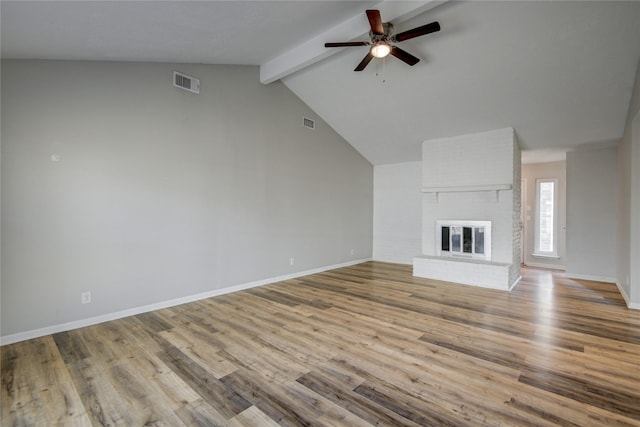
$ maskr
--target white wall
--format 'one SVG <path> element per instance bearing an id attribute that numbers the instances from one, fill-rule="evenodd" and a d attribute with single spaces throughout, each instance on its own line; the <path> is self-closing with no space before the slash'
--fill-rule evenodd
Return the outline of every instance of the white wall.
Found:
<path id="1" fill-rule="evenodd" d="M 567 153 L 567 249 L 566 272 L 567 276 L 615 282 L 617 258 L 617 157 L 616 147 L 603 149 L 583 150 Z"/>
<path id="2" fill-rule="evenodd" d="M 522 165 L 522 177 L 526 183 L 526 194 L 524 198 L 525 209 L 524 228 L 525 233 L 524 244 L 524 263 L 529 266 L 548 268 L 565 269 L 566 257 L 566 199 L 567 195 L 566 182 L 566 161 L 560 161 Z M 546 257 L 537 257 L 533 255 L 535 246 L 536 193 L 536 179 L 558 179 L 558 185 L 558 258 L 554 259 Z"/>
<path id="3" fill-rule="evenodd" d="M 618 147 L 618 156 L 617 160 L 618 172 L 618 246 L 617 283 L 629 306 L 640 309 L 640 63 L 636 73 L 636 79 L 627 117 L 624 136 Z"/>
<path id="4" fill-rule="evenodd" d="M 257 67 L 98 62 L 8 60 L 2 62 L 2 336 L 16 334 L 270 278 L 372 257 L 373 168 L 369 163 L 281 83 L 260 85 Z M 199 96 L 171 86 L 174 68 L 202 80 Z M 302 127 L 303 115 L 316 120 L 316 131 Z M 81 306 L 80 294 L 91 290 L 94 302 Z M 51 161 L 55 153 L 61 161 Z"/>
<path id="5" fill-rule="evenodd" d="M 397 164 L 374 166 L 374 217 L 373 240 L 373 258 L 378 261 L 411 264 L 414 256 L 421 254 L 422 212 L 422 195 L 421 191 L 422 173 L 422 162 L 409 162 Z"/>

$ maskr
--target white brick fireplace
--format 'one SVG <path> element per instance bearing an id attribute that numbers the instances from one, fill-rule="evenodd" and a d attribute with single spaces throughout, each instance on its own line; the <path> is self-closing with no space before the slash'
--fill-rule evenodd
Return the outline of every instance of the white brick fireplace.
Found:
<path id="1" fill-rule="evenodd" d="M 520 280 L 520 151 L 512 127 L 489 132 L 425 141 L 423 145 L 423 198 L 422 255 L 414 258 L 414 276 L 505 290 L 509 290 Z"/>

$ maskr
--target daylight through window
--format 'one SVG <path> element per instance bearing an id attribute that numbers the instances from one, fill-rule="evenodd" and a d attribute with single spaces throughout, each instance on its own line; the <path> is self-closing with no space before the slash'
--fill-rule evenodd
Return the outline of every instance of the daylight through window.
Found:
<path id="1" fill-rule="evenodd" d="M 555 255 L 557 251 L 556 234 L 557 190 L 557 180 L 541 180 L 537 180 L 537 201 L 536 224 L 536 252 L 540 254 Z"/>

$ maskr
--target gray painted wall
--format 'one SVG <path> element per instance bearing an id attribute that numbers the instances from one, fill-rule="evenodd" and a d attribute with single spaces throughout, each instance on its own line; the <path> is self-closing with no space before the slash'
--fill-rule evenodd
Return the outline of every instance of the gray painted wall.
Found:
<path id="1" fill-rule="evenodd" d="M 619 223 L 618 236 L 618 255 L 617 273 L 618 283 L 630 306 L 640 309 L 640 63 L 636 73 L 636 79 L 627 117 L 624 136 L 618 148 L 618 179 L 619 183 L 618 194 L 618 219 Z"/>
<path id="2" fill-rule="evenodd" d="M 630 227 L 629 234 L 631 239 L 629 252 L 630 266 L 630 278 L 628 281 L 630 284 L 630 306 L 636 309 L 640 309 L 640 112 L 638 112 L 632 122 L 632 161 L 631 180 Z"/>
<path id="3" fill-rule="evenodd" d="M 615 147 L 602 149 L 584 150 L 567 153 L 567 249 L 566 272 L 569 276 L 578 276 L 615 282 L 617 263 L 617 153 Z"/>
<path id="4" fill-rule="evenodd" d="M 280 82 L 265 86 L 259 83 L 258 67 L 102 62 L 7 60 L 2 62 L 2 335 L 15 334 L 264 279 L 371 257 L 372 243 L 373 168 L 370 164 Z M 172 87 L 172 73 L 175 69 L 201 79 L 201 94 L 197 95 Z M 316 120 L 316 131 L 302 127 L 303 115 Z M 80 294 L 91 290 L 94 302 L 81 306 Z"/>

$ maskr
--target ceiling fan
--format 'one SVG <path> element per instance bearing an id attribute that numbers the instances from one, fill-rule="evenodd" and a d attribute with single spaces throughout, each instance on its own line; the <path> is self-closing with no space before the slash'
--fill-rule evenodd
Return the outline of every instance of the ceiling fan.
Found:
<path id="1" fill-rule="evenodd" d="M 440 31 L 440 26 L 438 22 L 434 22 L 399 33 L 394 35 L 392 31 L 394 26 L 390 23 L 383 23 L 381 17 L 379 10 L 366 10 L 371 29 L 369 33 L 371 41 L 340 42 L 332 43 L 325 43 L 325 47 L 366 46 L 371 46 L 370 51 L 353 71 L 362 71 L 374 57 L 379 58 L 383 58 L 390 54 L 403 61 L 411 66 L 415 65 L 420 59 L 392 44 L 435 32 Z"/>

